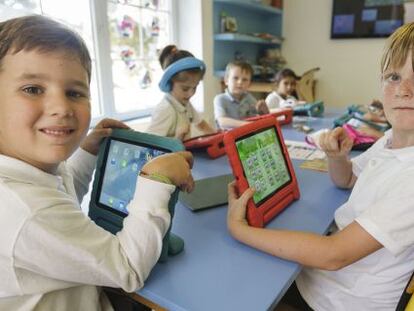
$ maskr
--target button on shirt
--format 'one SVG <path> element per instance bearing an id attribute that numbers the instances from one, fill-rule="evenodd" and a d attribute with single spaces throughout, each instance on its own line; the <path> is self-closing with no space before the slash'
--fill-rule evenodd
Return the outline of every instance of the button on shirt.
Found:
<path id="1" fill-rule="evenodd" d="M 240 120 L 249 117 L 256 116 L 258 113 L 256 109 L 256 104 L 257 100 L 250 93 L 246 93 L 241 99 L 240 101 L 234 98 L 226 88 L 226 92 L 218 95 L 214 98 L 214 112 L 216 120 L 221 117 L 227 117 Z"/>
<path id="2" fill-rule="evenodd" d="M 191 103 L 183 105 L 179 102 L 170 94 L 166 94 L 161 102 L 154 109 L 149 127 L 147 128 L 146 132 L 162 136 L 171 137 L 176 137 L 177 129 L 186 127 L 192 124 L 196 125 L 200 123 L 202 119 L 198 112 L 194 108 Z M 186 139 L 191 138 L 191 131 L 183 138 Z"/>
<path id="3" fill-rule="evenodd" d="M 381 249 L 350 265 L 337 271 L 325 271 L 317 269 L 304 269 L 297 279 L 297 284 L 301 294 L 310 306 L 316 310 L 394 310 L 401 294 L 414 268 L 414 146 L 398 149 L 390 149 L 391 129 L 367 151 L 352 160 L 354 174 L 358 177 L 357 181 L 348 201 L 335 212 L 335 221 L 340 231 L 354 220 L 374 238 L 383 245 Z"/>

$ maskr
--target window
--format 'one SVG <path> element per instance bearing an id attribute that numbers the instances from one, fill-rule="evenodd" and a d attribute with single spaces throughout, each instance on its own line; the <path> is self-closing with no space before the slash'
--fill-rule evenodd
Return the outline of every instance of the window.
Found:
<path id="1" fill-rule="evenodd" d="M 168 44 L 174 41 L 172 27 L 173 0 L 108 0 L 106 4 L 101 0 L 4 0 L 0 0 L 0 20 L 30 14 L 43 14 L 53 18 L 67 25 L 79 33 L 85 41 L 89 49 L 93 64 L 91 87 L 92 115 L 94 122 L 104 117 L 111 117 L 123 120 L 141 116 L 149 115 L 153 107 L 161 100 L 162 94 L 158 88 L 158 82 L 163 74 L 158 62 L 158 51 Z"/>

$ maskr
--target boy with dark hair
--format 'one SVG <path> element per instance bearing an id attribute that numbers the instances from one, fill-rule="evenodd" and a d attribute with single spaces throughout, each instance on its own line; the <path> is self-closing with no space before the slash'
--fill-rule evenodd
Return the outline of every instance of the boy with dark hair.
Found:
<path id="1" fill-rule="evenodd" d="M 162 239 L 170 224 L 168 201 L 177 184 L 188 191 L 194 186 L 190 171 L 192 160 L 189 153 L 173 154 L 159 157 L 148 163 L 141 169 L 145 177 L 138 177 L 136 195 L 129 206 L 129 216 L 125 219 L 123 229 L 115 236 L 99 227 L 81 212 L 80 203 L 88 188 L 94 168 L 100 140 L 111 133 L 111 128 L 128 128 L 123 123 L 109 119 L 103 119 L 85 139 L 91 116 L 89 94 L 91 63 L 87 48 L 79 36 L 61 24 L 41 16 L 27 16 L 0 23 L 0 224 L 2 231 L 0 238 L 0 310 L 113 310 L 112 306 L 98 286 L 120 287 L 127 291 L 134 291 L 141 287 L 161 253 Z M 171 180 L 172 184 L 165 184 L 150 179 L 153 174 L 162 175 Z"/>

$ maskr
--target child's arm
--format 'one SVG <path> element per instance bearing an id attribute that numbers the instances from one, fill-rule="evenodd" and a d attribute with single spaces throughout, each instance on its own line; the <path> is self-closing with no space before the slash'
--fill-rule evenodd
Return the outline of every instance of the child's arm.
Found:
<path id="1" fill-rule="evenodd" d="M 197 128 L 205 134 L 211 134 L 216 132 L 216 130 L 209 124 L 204 120 L 201 121 L 201 122 L 197 124 Z"/>
<path id="2" fill-rule="evenodd" d="M 182 141 L 189 137 L 190 129 L 190 123 L 184 123 L 186 124 L 178 125 L 175 131 L 175 135 L 174 137 Z"/>
<path id="3" fill-rule="evenodd" d="M 380 243 L 376 240 L 356 222 L 354 221 L 343 230 L 330 236 L 323 236 L 306 232 L 282 230 L 274 230 L 250 227 L 245 219 L 247 202 L 252 196 L 254 191 L 250 188 L 238 198 L 235 182 L 229 184 L 229 204 L 227 222 L 229 232 L 236 239 L 243 243 L 275 256 L 288 260 L 294 261 L 306 266 L 328 270 L 338 270 L 365 257 L 370 254 L 383 247 Z"/>
<path id="4" fill-rule="evenodd" d="M 7 195 L 16 204 L 29 204 L 30 207 L 20 205 L 20 208 L 33 211 L 21 227 L 13 249 L 14 264 L 20 269 L 30 271 L 35 281 L 47 278 L 53 279 L 57 287 L 67 287 L 68 282 L 101 286 L 120 287 L 129 292 L 134 291 L 143 286 L 144 282 L 160 255 L 162 247 L 162 239 L 170 225 L 170 216 L 168 212 L 168 203 L 176 185 L 185 190 L 191 190 L 194 184 L 190 171 L 193 162 L 191 154 L 187 152 L 180 152 L 157 157 L 144 166 L 144 171 L 150 176 L 155 173 L 168 177 L 175 185 L 169 185 L 142 177 L 138 177 L 135 195 L 128 207 L 129 214 L 123 222 L 123 229 L 115 235 L 99 227 L 81 212 L 68 193 L 63 193 L 61 189 L 47 189 L 43 186 L 35 187 L 31 184 L 23 184 L 22 199 L 16 203 L 15 195 Z M 32 290 L 29 288 L 22 288 L 23 292 Z M 33 200 L 33 198 L 43 198 L 40 200 Z"/>
<path id="5" fill-rule="evenodd" d="M 269 114 L 269 112 L 270 112 L 265 100 L 261 99 L 256 102 L 256 109 L 258 113 L 258 114 L 262 115 L 265 114 Z"/>
<path id="6" fill-rule="evenodd" d="M 228 117 L 228 113 L 226 109 L 226 99 L 224 94 L 219 94 L 221 95 L 217 95 L 214 99 L 214 115 L 219 127 L 223 129 L 235 128 L 239 127 L 248 123 L 248 121 L 244 121 L 239 119 L 235 119 L 230 117 Z"/>
<path id="7" fill-rule="evenodd" d="M 110 135 L 113 128 L 121 128 L 128 129 L 128 126 L 122 122 L 117 120 L 107 118 L 100 121 L 95 127 L 90 134 L 88 134 L 86 138 L 82 142 L 80 147 L 86 151 L 94 155 L 97 155 L 99 150 L 99 146 L 102 139 Z"/>
<path id="8" fill-rule="evenodd" d="M 249 123 L 249 121 L 240 120 L 227 117 L 218 117 L 217 119 L 218 125 L 219 123 L 220 128 L 236 128 L 244 125 Z"/>
<path id="9" fill-rule="evenodd" d="M 171 153 L 160 156 L 145 164 L 141 171 L 141 176 L 150 176 L 154 174 L 163 176 L 170 180 L 172 184 L 178 187 L 184 191 L 191 192 L 194 187 L 194 182 L 193 178 L 191 174 L 191 169 L 193 165 L 193 158 L 191 153 L 187 151 L 183 151 L 181 152 Z"/>
<path id="10" fill-rule="evenodd" d="M 101 139 L 111 134 L 112 128 L 129 128 L 127 125 L 119 121 L 111 119 L 102 119 L 82 142 L 80 148 L 86 152 L 79 150 L 72 155 L 67 162 L 67 167 L 73 176 L 75 188 L 79 203 L 88 191 L 93 172 L 96 162 L 96 156 L 98 152 Z"/>
<path id="11" fill-rule="evenodd" d="M 319 144 L 322 150 L 326 153 L 328 160 L 328 168 L 331 179 L 338 187 L 345 188 L 352 188 L 356 181 L 357 177 L 353 174 L 352 167 L 352 162 L 349 160 L 348 155 L 353 145 L 353 141 L 348 136 L 342 127 L 338 127 L 333 130 L 322 134 L 319 139 Z"/>

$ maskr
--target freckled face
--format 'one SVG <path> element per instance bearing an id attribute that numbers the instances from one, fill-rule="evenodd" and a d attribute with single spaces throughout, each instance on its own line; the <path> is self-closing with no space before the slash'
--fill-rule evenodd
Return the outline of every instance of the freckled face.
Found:
<path id="1" fill-rule="evenodd" d="M 414 73 L 412 67 L 412 61 L 411 54 L 410 52 L 404 65 L 400 68 L 388 68 L 383 74 L 382 88 L 383 94 L 384 111 L 388 121 L 392 126 L 394 132 L 404 132 L 407 134 L 414 136 Z"/>

